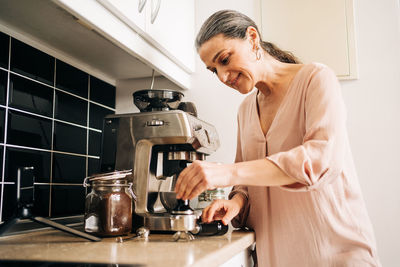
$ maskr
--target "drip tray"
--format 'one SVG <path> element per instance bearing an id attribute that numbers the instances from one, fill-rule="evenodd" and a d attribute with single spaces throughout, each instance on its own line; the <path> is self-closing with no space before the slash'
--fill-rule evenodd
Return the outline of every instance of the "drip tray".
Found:
<path id="1" fill-rule="evenodd" d="M 34 261 L 12 260 L 0 260 L 0 267 L 23 267 L 27 266 L 32 267 L 50 267 L 48 266 L 56 267 L 54 266 L 61 267 L 142 267 L 147 265 L 137 264 L 127 264 L 97 263 L 93 263 L 71 262 L 66 262 L 44 261 Z"/>

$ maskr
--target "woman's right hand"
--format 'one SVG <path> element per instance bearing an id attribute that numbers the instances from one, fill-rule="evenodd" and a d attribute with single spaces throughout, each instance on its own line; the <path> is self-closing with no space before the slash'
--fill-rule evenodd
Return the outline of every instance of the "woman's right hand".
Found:
<path id="1" fill-rule="evenodd" d="M 216 220 L 221 220 L 225 226 L 237 215 L 238 215 L 243 206 L 243 200 L 235 197 L 230 200 L 215 200 L 207 207 L 203 210 L 202 215 L 202 222 L 209 223 Z"/>

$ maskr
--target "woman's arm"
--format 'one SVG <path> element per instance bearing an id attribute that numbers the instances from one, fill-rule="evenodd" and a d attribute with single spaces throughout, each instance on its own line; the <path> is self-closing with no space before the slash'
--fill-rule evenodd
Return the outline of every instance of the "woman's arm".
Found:
<path id="1" fill-rule="evenodd" d="M 196 161 L 182 171 L 177 182 L 175 189 L 177 193 L 177 198 L 186 199 L 192 199 L 205 190 L 212 189 L 219 187 L 225 187 L 244 184 L 251 186 L 276 186 L 292 184 L 297 181 L 285 174 L 282 170 L 266 158 L 258 160 L 229 164 L 221 164 L 202 161 Z"/>

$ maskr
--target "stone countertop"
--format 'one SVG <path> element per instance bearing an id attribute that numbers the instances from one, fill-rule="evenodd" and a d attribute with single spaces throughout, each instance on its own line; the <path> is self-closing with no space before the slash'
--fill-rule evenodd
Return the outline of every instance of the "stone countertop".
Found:
<path id="1" fill-rule="evenodd" d="M 0 260 L 27 260 L 59 262 L 78 262 L 93 263 L 134 264 L 150 266 L 217 266 L 227 261 L 240 252 L 252 245 L 255 241 L 255 236 L 253 232 L 239 231 L 233 231 L 230 229 L 227 234 L 220 236 L 200 236 L 192 241 L 182 241 L 174 242 L 171 234 L 150 234 L 148 242 L 136 239 L 117 244 L 115 237 L 109 238 L 104 238 L 99 242 L 91 242 L 79 237 L 74 236 L 60 231 L 52 230 L 43 231 L 4 237 L 0 237 Z"/>

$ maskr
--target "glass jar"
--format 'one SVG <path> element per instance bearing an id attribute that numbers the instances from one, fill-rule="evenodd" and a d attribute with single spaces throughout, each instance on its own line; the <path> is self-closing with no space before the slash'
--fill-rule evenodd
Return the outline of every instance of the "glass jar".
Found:
<path id="1" fill-rule="evenodd" d="M 91 186 L 91 192 L 86 197 L 84 223 L 86 232 L 100 236 L 112 236 L 125 235 L 130 233 L 132 229 L 133 200 L 135 196 L 131 189 L 132 185 L 128 179 L 132 173 L 131 171 L 116 171 L 110 173 L 100 174 L 89 177 L 85 179 L 84 186 L 87 187 Z"/>
<path id="2" fill-rule="evenodd" d="M 203 209 L 204 208 L 211 204 L 214 200 L 221 199 L 225 199 L 225 192 L 223 188 L 218 188 L 211 190 L 207 190 L 198 195 L 198 204 L 197 208 Z"/>

